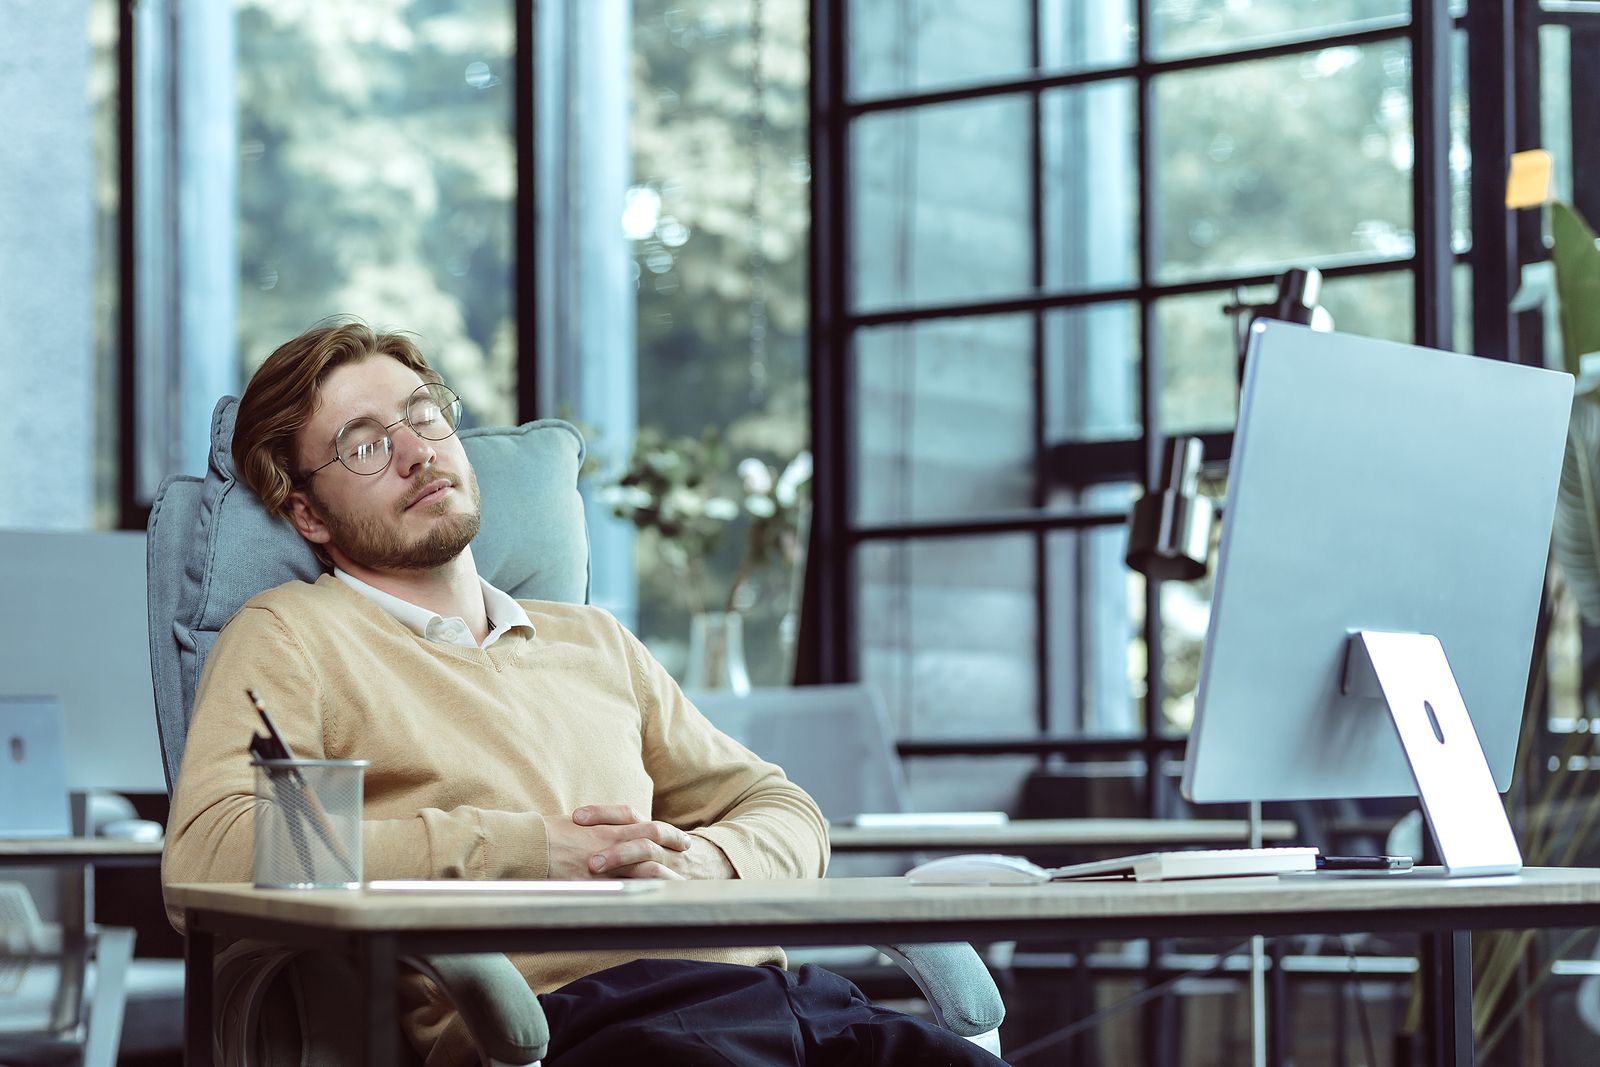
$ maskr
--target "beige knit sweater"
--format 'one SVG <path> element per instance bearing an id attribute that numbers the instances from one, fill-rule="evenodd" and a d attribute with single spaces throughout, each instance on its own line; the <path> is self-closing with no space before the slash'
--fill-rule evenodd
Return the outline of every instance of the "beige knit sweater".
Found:
<path id="1" fill-rule="evenodd" d="M 719 845 L 742 879 L 821 877 L 828 859 L 826 827 L 815 802 L 781 773 L 712 727 L 638 641 L 609 615 L 592 607 L 524 601 L 536 632 L 514 631 L 484 650 L 429 642 L 330 575 L 310 585 L 296 581 L 254 597 L 223 630 L 205 665 L 168 825 L 163 884 L 251 879 L 254 783 L 247 747 L 257 722 L 244 689 L 258 691 L 296 756 L 366 759 L 363 847 L 366 878 L 547 878 L 547 824 L 586 804 L 626 804 Z M 655 955 L 744 963 L 783 962 L 776 948 L 513 955 L 513 960 L 539 993 L 629 959 Z M 412 1037 L 425 1051 L 451 1022 L 437 1005 L 412 1013 Z M 435 999 L 429 990 L 409 989 L 402 998 L 415 1008 Z M 182 913 L 169 906 L 169 919 L 181 930 Z"/>

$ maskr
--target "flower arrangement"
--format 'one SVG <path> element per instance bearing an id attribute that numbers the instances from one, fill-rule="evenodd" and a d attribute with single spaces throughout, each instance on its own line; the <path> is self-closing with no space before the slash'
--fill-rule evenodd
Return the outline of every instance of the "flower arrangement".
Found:
<path id="1" fill-rule="evenodd" d="M 775 565 L 793 566 L 800 553 L 800 530 L 812 473 L 811 453 L 802 450 L 779 469 L 758 458 L 749 456 L 732 467 L 727 443 L 718 429 L 710 427 L 699 437 L 669 438 L 654 428 L 643 427 L 637 432 L 630 461 L 614 482 L 602 488 L 600 498 L 616 517 L 631 521 L 636 528 L 653 538 L 663 560 L 679 578 L 687 609 L 695 613 L 719 609 L 732 612 L 751 610 L 758 596 L 753 579 Z M 744 552 L 720 605 L 707 595 L 709 561 L 719 547 L 729 526 L 747 520 Z"/>

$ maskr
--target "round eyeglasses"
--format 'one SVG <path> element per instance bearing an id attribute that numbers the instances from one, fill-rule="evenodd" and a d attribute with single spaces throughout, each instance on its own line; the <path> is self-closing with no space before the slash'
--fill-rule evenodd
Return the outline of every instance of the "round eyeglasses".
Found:
<path id="1" fill-rule="evenodd" d="M 403 417 L 387 425 L 369 416 L 346 422 L 334 439 L 335 458 L 300 476 L 302 484 L 336 461 L 356 475 L 373 476 L 386 470 L 393 457 L 392 430 L 405 423 L 418 437 L 430 441 L 442 441 L 456 434 L 461 404 L 454 391 L 439 383 L 428 383 L 419 387 L 408 398 Z"/>

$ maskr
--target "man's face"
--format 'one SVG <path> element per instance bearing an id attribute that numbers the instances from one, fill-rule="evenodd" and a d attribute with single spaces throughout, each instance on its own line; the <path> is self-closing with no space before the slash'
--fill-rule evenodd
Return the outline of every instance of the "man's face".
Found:
<path id="1" fill-rule="evenodd" d="M 389 465 L 378 475 L 358 475 L 337 461 L 327 465 L 291 496 L 291 516 L 306 539 L 325 545 L 334 562 L 349 570 L 349 562 L 372 571 L 412 571 L 436 569 L 455 559 L 477 533 L 480 521 L 478 484 L 458 435 L 438 441 L 422 439 L 403 422 L 389 430 L 393 450 Z M 404 416 L 408 399 L 424 381 L 409 367 L 385 355 L 338 367 L 323 380 L 314 414 L 296 438 L 299 471 L 311 471 L 335 458 L 334 442 L 342 426 L 353 420 L 367 416 L 386 426 Z"/>

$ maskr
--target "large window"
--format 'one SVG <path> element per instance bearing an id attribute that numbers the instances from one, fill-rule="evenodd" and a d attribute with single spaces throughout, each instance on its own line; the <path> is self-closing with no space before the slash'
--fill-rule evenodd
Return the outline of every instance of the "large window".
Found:
<path id="1" fill-rule="evenodd" d="M 837 478 L 819 509 L 831 554 L 819 597 L 839 629 L 821 648 L 821 673 L 875 682 L 887 695 L 904 750 L 920 804 L 1013 807 L 1022 781 L 1044 753 L 1134 750 L 1154 769 L 1188 729 L 1210 586 L 1145 583 L 1124 565 L 1125 517 L 1168 434 L 1204 434 L 1218 491 L 1237 406 L 1237 352 L 1225 304 L 1262 299 L 1285 267 L 1318 266 L 1328 275 L 1324 303 L 1344 331 L 1448 345 L 1453 252 L 1467 249 L 1464 64 L 1448 18 L 1428 4 L 1367 0 L 1316 3 L 1148 0 L 1089 5 L 1053 0 L 1005 3 L 834 0 L 816 5 L 818 153 L 832 162 L 817 175 L 817 453 Z M 1012 753 L 1003 763 L 950 760 L 956 752 Z M 1171 791 L 1144 789 L 1150 812 L 1166 811 Z M 1451 226 L 1452 186 L 1462 202 Z"/>
<path id="2" fill-rule="evenodd" d="M 688 5 L 660 0 L 632 0 L 630 115 L 631 172 L 619 234 L 629 242 L 636 328 L 637 425 L 667 438 L 699 437 L 709 425 L 723 433 L 730 465 L 751 457 L 779 470 L 808 445 L 808 392 L 806 378 L 808 207 L 807 25 L 805 0 L 714 0 Z M 638 630 L 668 667 L 681 672 L 688 649 L 693 606 L 722 607 L 743 556 L 749 516 L 727 527 L 698 589 L 686 590 L 684 577 L 651 534 L 637 539 Z M 763 569 L 744 589 L 741 601 L 747 663 L 753 685 L 785 684 L 791 670 L 795 600 L 788 568 Z M 611 459 L 626 437 L 604 427 L 596 448 Z"/>
<path id="3" fill-rule="evenodd" d="M 96 210 L 98 275 L 63 322 L 92 333 L 70 396 L 58 360 L 52 397 L 74 477 L 54 480 L 39 507 L 65 525 L 141 524 L 162 477 L 204 471 L 211 408 L 220 395 L 238 392 L 273 347 L 325 317 L 344 314 L 412 332 L 466 402 L 468 421 L 491 424 L 550 414 L 577 419 L 592 432 L 598 486 L 626 460 L 637 427 L 674 438 L 718 427 L 734 462 L 749 456 L 779 468 L 807 446 L 808 35 L 804 0 L 719 0 L 685 7 L 659 2 L 536 5 L 505 0 L 352 0 L 329 9 L 255 0 L 177 7 L 176 0 L 80 0 L 56 13 L 59 51 L 71 51 L 96 121 L 46 124 L 75 138 L 73 179 L 50 191 Z M 678 578 L 658 553 L 591 504 L 596 600 L 639 628 L 671 666 L 681 667 L 691 625 Z M 756 684 L 778 684 L 789 677 L 798 591 L 781 567 L 745 583 L 748 658 Z M 727 588 L 738 570 L 747 523 L 733 522 L 707 569 L 708 589 Z M 89 264 L 93 229 L 62 255 Z M 100 170 L 88 171 L 91 132 Z"/>
<path id="4" fill-rule="evenodd" d="M 513 5 L 505 0 L 419 0 L 343 3 L 315 10 L 270 0 L 237 0 L 238 348 L 247 375 L 272 349 L 326 315 L 344 313 L 415 332 L 477 421 L 511 422 L 517 417 L 513 277 L 517 182 L 513 121 L 515 94 Z"/>

